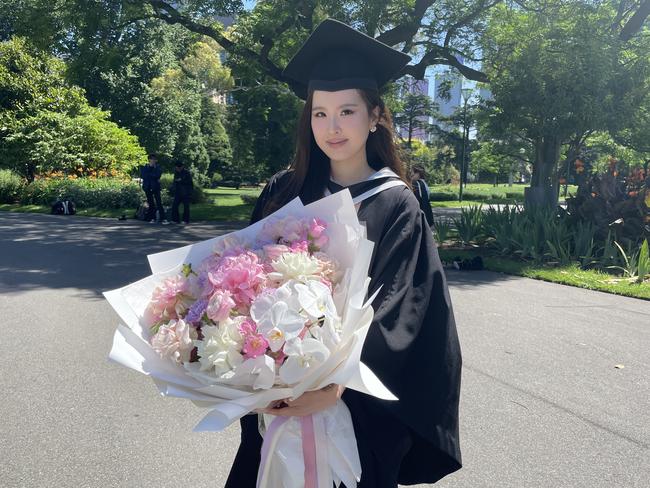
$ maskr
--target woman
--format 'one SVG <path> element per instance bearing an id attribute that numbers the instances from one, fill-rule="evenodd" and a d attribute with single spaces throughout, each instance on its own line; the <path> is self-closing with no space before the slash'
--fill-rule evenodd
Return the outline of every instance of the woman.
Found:
<path id="1" fill-rule="evenodd" d="M 375 316 L 364 346 L 362 359 L 400 400 L 394 402 L 384 401 L 334 385 L 266 409 L 274 415 L 303 416 L 328 408 L 341 396 L 351 411 L 362 467 L 360 488 L 394 488 L 399 484 L 432 483 L 461 467 L 458 437 L 458 409 L 461 357 L 446 281 L 429 228 L 413 193 L 404 180 L 404 171 L 393 142 L 391 118 L 378 93 L 380 87 L 401 71 L 410 58 L 339 22 L 328 19 L 317 28 L 286 68 L 284 74 L 303 84 L 307 95 L 305 107 L 300 121 L 296 153 L 291 169 L 276 174 L 261 193 L 251 221 L 262 219 L 298 195 L 306 204 L 345 188 L 349 189 L 357 208 L 359 220 L 366 223 L 368 239 L 376 243 L 369 272 L 372 282 L 369 294 L 382 287 L 373 304 Z M 243 417 L 241 443 L 226 486 L 230 488 L 254 488 L 262 443 L 256 414 Z"/>

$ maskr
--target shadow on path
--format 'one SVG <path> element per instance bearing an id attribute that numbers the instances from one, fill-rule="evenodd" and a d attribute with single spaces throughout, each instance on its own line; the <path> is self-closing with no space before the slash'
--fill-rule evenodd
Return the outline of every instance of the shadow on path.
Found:
<path id="1" fill-rule="evenodd" d="M 121 221 L 109 219 L 1 212 L 0 217 L 0 293 L 14 293 L 39 288 L 81 288 L 100 298 L 103 291 L 121 286 L 146 276 L 150 272 L 145 255 L 171 249 L 207 239 L 242 228 L 246 224 L 238 222 L 198 223 L 187 226 L 150 224 L 133 220 Z"/>
<path id="2" fill-rule="evenodd" d="M 65 288 L 77 288 L 87 291 L 89 296 L 100 298 L 102 291 L 119 287 L 144 277 L 149 273 L 146 255 L 171 249 L 207 239 L 243 228 L 246 224 L 242 222 L 209 222 L 195 223 L 188 226 L 150 224 L 134 220 L 120 221 L 112 219 L 0 212 L 0 293 L 15 293 L 38 288 L 60 289 Z M 507 275 L 489 272 L 461 272 L 447 269 L 449 285 L 460 287 L 472 287 L 486 285 L 495 281 L 518 279 Z"/>

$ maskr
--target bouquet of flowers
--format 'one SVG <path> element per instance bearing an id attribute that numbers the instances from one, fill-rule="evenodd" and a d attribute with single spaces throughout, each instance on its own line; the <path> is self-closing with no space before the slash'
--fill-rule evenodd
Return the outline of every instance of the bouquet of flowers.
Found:
<path id="1" fill-rule="evenodd" d="M 305 207 L 298 198 L 265 219 L 238 232 L 149 257 L 153 275 L 104 295 L 126 324 L 118 326 L 109 358 L 123 365 L 152 377 L 162 395 L 186 398 L 210 410 L 194 430 L 221 430 L 237 419 L 276 400 L 300 396 L 304 392 L 336 383 L 385 399 L 396 399 L 360 361 L 361 349 L 373 316 L 371 298 L 365 302 L 369 281 L 367 276 L 373 244 L 365 238 L 365 228 L 359 224 L 349 192 L 340 192 Z M 302 486 L 327 487 L 343 482 L 348 487 L 356 486 L 361 470 L 350 414 L 341 400 L 333 408 L 302 418 L 264 416 L 266 429 L 257 486 L 297 487 Z"/>

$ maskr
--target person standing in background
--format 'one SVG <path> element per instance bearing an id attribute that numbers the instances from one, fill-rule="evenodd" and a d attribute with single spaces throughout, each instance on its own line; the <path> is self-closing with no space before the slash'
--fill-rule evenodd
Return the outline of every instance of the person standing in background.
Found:
<path id="1" fill-rule="evenodd" d="M 145 219 L 151 223 L 156 223 L 156 211 L 158 211 L 158 220 L 163 224 L 169 224 L 165 218 L 165 213 L 161 198 L 161 190 L 160 179 L 162 174 L 162 170 L 157 164 L 157 156 L 154 154 L 148 154 L 148 164 L 141 167 L 142 188 L 146 195 L 148 207 L 147 213 Z"/>
<path id="2" fill-rule="evenodd" d="M 433 215 L 430 203 L 430 190 L 424 179 L 425 175 L 425 169 L 420 165 L 414 165 L 411 170 L 412 178 L 411 177 L 413 190 L 415 194 L 429 226 L 433 226 Z"/>
<path id="3" fill-rule="evenodd" d="M 193 184 L 191 175 L 189 171 L 185 169 L 183 163 L 179 161 L 175 165 L 175 170 L 173 184 L 173 188 L 174 198 L 172 208 L 172 220 L 176 223 L 180 223 L 179 214 L 179 207 L 182 202 L 183 205 L 183 224 L 189 224 L 190 208 L 190 203 L 193 191 Z"/>

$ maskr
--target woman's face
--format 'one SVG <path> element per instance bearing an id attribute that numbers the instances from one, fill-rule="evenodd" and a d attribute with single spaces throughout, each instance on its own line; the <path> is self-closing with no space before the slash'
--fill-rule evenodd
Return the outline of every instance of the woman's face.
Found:
<path id="1" fill-rule="evenodd" d="M 368 113 L 367 106 L 356 88 L 333 92 L 317 90 L 313 92 L 311 119 L 311 126 L 316 142 L 320 148 L 332 161 L 355 163 L 361 158 L 365 159 L 365 145 L 371 128 L 377 124 L 379 108 L 375 108 L 372 114 Z"/>

